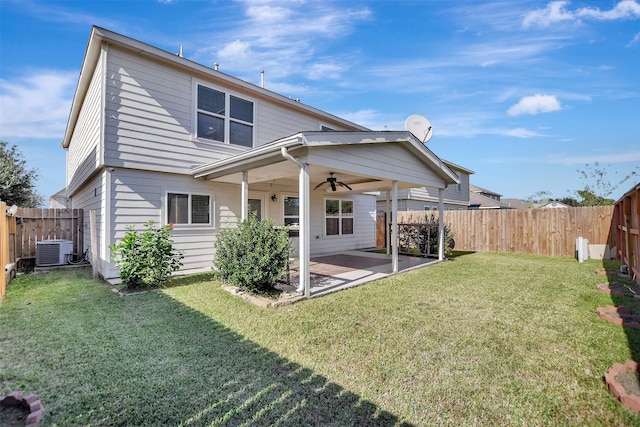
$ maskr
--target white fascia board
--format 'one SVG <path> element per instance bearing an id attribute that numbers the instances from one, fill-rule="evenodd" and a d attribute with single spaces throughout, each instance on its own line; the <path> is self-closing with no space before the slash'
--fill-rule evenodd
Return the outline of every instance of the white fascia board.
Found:
<path id="1" fill-rule="evenodd" d="M 474 174 L 475 174 L 475 171 L 466 168 L 454 163 L 444 159 L 442 159 L 442 160 L 450 169 L 460 171 L 465 173 L 469 175 Z"/>
<path id="2" fill-rule="evenodd" d="M 94 26 L 91 33 L 87 46 L 72 103 L 63 140 L 61 144 L 62 148 L 67 149 L 70 143 L 73 129 L 74 129 L 78 119 L 81 107 L 85 98 L 97 63 L 99 59 L 102 48 L 102 39 L 99 34 L 99 28 Z"/>
<path id="3" fill-rule="evenodd" d="M 236 168 L 243 165 L 248 165 L 257 161 L 270 157 L 280 157 L 281 147 L 289 148 L 303 145 L 303 141 L 300 133 L 253 149 L 251 149 L 237 155 L 195 168 L 191 173 L 194 178 L 200 178 L 215 172 L 221 172 L 227 169 Z"/>

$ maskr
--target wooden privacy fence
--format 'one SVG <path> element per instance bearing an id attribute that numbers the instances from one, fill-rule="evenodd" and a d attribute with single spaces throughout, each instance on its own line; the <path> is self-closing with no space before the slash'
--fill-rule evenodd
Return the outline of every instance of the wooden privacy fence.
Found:
<path id="1" fill-rule="evenodd" d="M 607 244 L 611 247 L 615 246 L 615 238 L 612 226 L 614 206 L 597 206 L 563 209 L 520 209 L 498 210 L 461 210 L 444 212 L 444 221 L 451 229 L 455 243 L 455 250 L 485 252 L 502 252 L 557 256 L 575 256 L 577 236 L 586 238 L 590 244 Z M 410 211 L 406 212 L 398 212 L 398 223 L 411 223 L 426 222 L 424 217 L 433 215 L 437 218 L 437 212 L 429 211 Z"/>
<path id="2" fill-rule="evenodd" d="M 640 185 L 633 188 L 622 197 L 615 205 L 614 226 L 616 237 L 616 243 L 617 255 L 621 260 L 622 264 L 627 265 L 630 277 L 634 278 L 636 282 L 640 284 Z"/>
<path id="3" fill-rule="evenodd" d="M 6 287 L 12 277 L 13 272 L 15 271 L 12 265 L 16 263 L 15 241 L 16 231 L 16 217 L 7 215 L 7 208 L 6 203 L 0 201 L 0 265 L 2 269 L 2 274 L 0 274 L 0 302 L 4 298 Z"/>
<path id="4" fill-rule="evenodd" d="M 58 239 L 69 240 L 73 242 L 73 254 L 81 255 L 83 247 L 83 209 L 53 209 L 31 208 L 19 208 L 16 214 L 17 222 L 16 250 L 21 260 L 31 259 L 36 257 L 36 249 L 38 241 Z"/>

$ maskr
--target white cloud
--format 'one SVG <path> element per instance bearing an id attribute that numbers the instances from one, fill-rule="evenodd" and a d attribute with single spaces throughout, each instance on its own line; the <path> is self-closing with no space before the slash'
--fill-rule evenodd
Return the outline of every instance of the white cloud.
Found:
<path id="1" fill-rule="evenodd" d="M 0 117 L 0 135 L 1 139 L 20 138 L 57 138 L 62 140 L 77 79 L 77 72 L 64 72 L 48 70 L 36 70 L 21 78 L 14 80 L 0 79 L 0 109 L 2 113 Z"/>
<path id="2" fill-rule="evenodd" d="M 324 62 L 323 58 L 317 59 L 322 52 L 325 45 L 331 41 L 342 38 L 353 31 L 356 23 L 370 18 L 371 12 L 366 7 L 356 8 L 341 8 L 342 3 L 314 2 L 290 1 L 255 0 L 240 2 L 243 7 L 244 18 L 236 19 L 233 24 L 233 29 L 223 33 L 216 33 L 207 47 L 198 51 L 195 60 L 205 63 L 219 62 L 222 70 L 241 70 L 246 73 L 262 69 L 266 70 L 273 81 L 298 75 L 314 79 L 323 73 L 323 78 L 341 79 L 343 70 L 349 67 L 349 63 Z"/>
<path id="3" fill-rule="evenodd" d="M 522 128 L 515 128 L 511 129 L 506 129 L 497 133 L 506 136 L 511 136 L 519 138 L 524 138 L 537 137 L 542 135 L 537 132 Z"/>
<path id="4" fill-rule="evenodd" d="M 574 20 L 575 18 L 574 14 L 565 9 L 569 2 L 567 1 L 553 1 L 549 3 L 545 9 L 539 9 L 526 14 L 523 20 L 523 26 L 527 28 L 533 25 L 537 25 L 541 27 L 547 27 L 556 22 L 569 21 Z"/>
<path id="5" fill-rule="evenodd" d="M 635 44 L 640 41 L 640 33 L 637 33 L 634 37 L 625 47 L 629 47 Z"/>
<path id="6" fill-rule="evenodd" d="M 623 163 L 640 162 L 640 151 L 634 151 L 636 152 L 616 153 L 608 153 L 572 156 L 560 155 L 548 159 L 548 163 L 555 164 L 559 164 L 569 166 L 582 165 L 596 162 L 606 164 L 614 164 Z"/>
<path id="7" fill-rule="evenodd" d="M 607 11 L 603 11 L 597 8 L 586 7 L 577 10 L 576 15 L 580 17 L 585 17 L 597 20 L 612 20 L 627 19 L 640 18 L 640 5 L 634 0 L 625 0 L 620 2 L 612 9 Z"/>
<path id="8" fill-rule="evenodd" d="M 547 95 L 536 94 L 536 95 L 523 97 L 518 103 L 512 106 L 507 111 L 508 116 L 515 116 L 525 114 L 536 114 L 557 111 L 561 110 L 561 104 L 555 96 L 551 95 Z"/>
<path id="9" fill-rule="evenodd" d="M 550 1 L 544 9 L 538 9 L 525 14 L 522 24 L 525 29 L 534 26 L 545 28 L 557 23 L 565 21 L 578 21 L 582 18 L 603 21 L 640 18 L 640 4 L 633 0 L 625 0 L 618 2 L 613 9 L 607 10 L 602 10 L 598 8 L 588 7 L 579 8 L 575 10 L 568 10 L 569 1 Z"/>

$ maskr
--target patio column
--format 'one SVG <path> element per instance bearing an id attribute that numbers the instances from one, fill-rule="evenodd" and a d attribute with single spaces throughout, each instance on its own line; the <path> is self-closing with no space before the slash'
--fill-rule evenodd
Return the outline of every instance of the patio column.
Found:
<path id="1" fill-rule="evenodd" d="M 248 171 L 242 171 L 241 195 L 241 220 L 244 221 L 248 219 Z"/>
<path id="2" fill-rule="evenodd" d="M 439 198 L 439 202 L 438 209 L 439 213 L 438 224 L 438 257 L 439 261 L 445 260 L 444 259 L 444 215 L 443 188 L 438 190 Z"/>
<path id="3" fill-rule="evenodd" d="M 299 185 L 300 204 L 299 209 L 300 218 L 299 231 L 299 269 L 300 287 L 304 289 L 305 297 L 310 298 L 310 205 L 309 182 L 309 166 L 306 164 L 300 164 Z"/>
<path id="4" fill-rule="evenodd" d="M 289 154 L 286 147 L 281 147 L 281 152 L 282 156 L 296 164 L 299 168 L 299 284 L 297 292 L 301 292 L 304 290 L 305 297 L 310 298 L 310 210 L 309 165 L 301 162 Z"/>
<path id="5" fill-rule="evenodd" d="M 392 262 L 392 272 L 397 274 L 398 270 L 398 204 L 397 198 L 398 196 L 398 185 L 397 181 L 393 181 L 392 184 L 392 225 L 391 230 Z"/>
<path id="6" fill-rule="evenodd" d="M 390 251 L 390 226 L 391 222 L 390 213 L 391 215 L 390 206 L 390 192 L 388 189 L 386 192 L 386 204 L 385 213 L 386 211 L 385 220 L 385 237 L 386 253 L 388 256 L 391 252 Z"/>

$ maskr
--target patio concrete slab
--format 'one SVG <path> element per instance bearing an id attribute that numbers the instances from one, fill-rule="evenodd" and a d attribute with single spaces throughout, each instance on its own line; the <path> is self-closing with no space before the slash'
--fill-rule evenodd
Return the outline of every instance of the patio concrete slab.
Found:
<path id="1" fill-rule="evenodd" d="M 375 252 L 353 251 L 344 251 L 311 258 L 310 266 L 311 284 L 311 297 L 317 297 L 341 290 L 361 285 L 368 282 L 393 275 L 392 268 L 392 256 Z M 399 272 L 403 272 L 433 264 L 438 263 L 438 259 L 399 255 Z M 290 291 L 297 289 L 299 281 L 298 275 L 299 271 L 297 260 L 291 265 L 290 278 L 290 284 L 285 288 Z"/>

